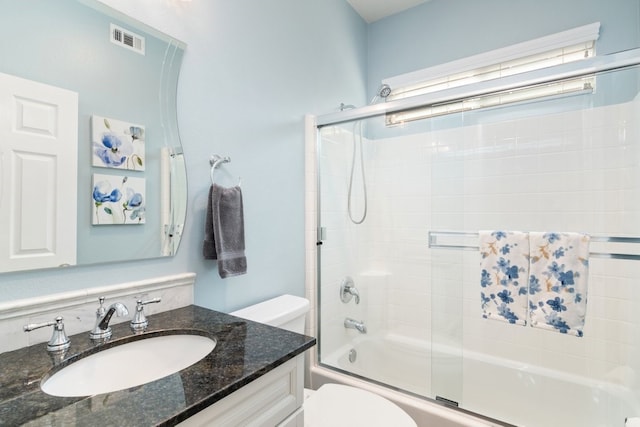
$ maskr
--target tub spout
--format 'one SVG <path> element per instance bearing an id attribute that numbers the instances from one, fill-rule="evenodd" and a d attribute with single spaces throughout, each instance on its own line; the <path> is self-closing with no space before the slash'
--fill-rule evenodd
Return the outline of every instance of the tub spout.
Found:
<path id="1" fill-rule="evenodd" d="M 367 333 L 367 329 L 365 324 L 361 321 L 357 321 L 353 319 L 349 318 L 346 318 L 344 322 L 344 327 L 348 329 L 355 329 L 360 332 L 360 333 L 365 334 Z"/>

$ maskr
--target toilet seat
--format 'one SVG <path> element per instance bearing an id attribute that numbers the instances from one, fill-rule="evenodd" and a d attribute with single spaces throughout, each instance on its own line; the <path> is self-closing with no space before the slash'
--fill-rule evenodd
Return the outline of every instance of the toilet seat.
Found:
<path id="1" fill-rule="evenodd" d="M 399 407 L 390 401 L 374 393 L 353 387 L 336 384 L 325 384 L 307 398 L 304 402 L 304 427 L 334 427 L 338 426 L 361 427 L 386 427 L 390 426 L 399 427 L 418 427 L 412 418 Z"/>

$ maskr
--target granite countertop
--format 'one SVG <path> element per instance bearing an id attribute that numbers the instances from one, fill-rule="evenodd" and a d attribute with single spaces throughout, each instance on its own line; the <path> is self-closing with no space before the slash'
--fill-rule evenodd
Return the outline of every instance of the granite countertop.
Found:
<path id="1" fill-rule="evenodd" d="M 113 336 L 108 342 L 97 344 L 91 342 L 87 332 L 71 336 L 71 345 L 62 360 L 52 357 L 46 350 L 46 342 L 0 354 L 0 426 L 112 426 L 169 426 L 177 424 L 315 345 L 316 339 L 192 305 L 148 316 L 149 327 L 143 335 L 134 335 L 129 328 L 129 322 L 113 325 Z M 115 392 L 83 397 L 53 397 L 40 390 L 40 380 L 53 369 L 58 369 L 80 354 L 85 355 L 146 335 L 167 335 L 193 330 L 217 340 L 216 348 L 207 356 L 195 364 L 179 372 L 141 386 Z"/>

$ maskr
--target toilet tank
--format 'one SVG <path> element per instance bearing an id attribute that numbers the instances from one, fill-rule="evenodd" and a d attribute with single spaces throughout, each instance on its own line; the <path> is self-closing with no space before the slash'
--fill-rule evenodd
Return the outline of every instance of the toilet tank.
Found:
<path id="1" fill-rule="evenodd" d="M 309 301 L 305 298 L 289 295 L 282 295 L 244 308 L 230 313 L 231 315 L 285 329 L 297 333 L 304 334 L 305 322 L 305 318 L 306 314 L 309 310 Z"/>

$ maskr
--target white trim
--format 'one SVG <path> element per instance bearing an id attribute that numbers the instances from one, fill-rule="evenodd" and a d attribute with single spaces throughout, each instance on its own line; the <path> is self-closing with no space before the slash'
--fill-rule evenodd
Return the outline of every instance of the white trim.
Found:
<path id="1" fill-rule="evenodd" d="M 28 333 L 23 332 L 23 326 L 30 323 L 39 323 L 51 320 L 58 316 L 63 316 L 65 329 L 68 336 L 87 332 L 95 326 L 99 297 L 104 296 L 108 305 L 116 301 L 124 303 L 128 307 L 130 315 L 112 318 L 111 324 L 129 322 L 135 310 L 137 300 L 161 297 L 160 304 L 151 304 L 145 308 L 145 313 L 149 315 L 194 304 L 194 296 L 195 272 L 174 275 L 98 287 L 0 303 L 0 333 L 4 338 L 0 343 L 0 353 L 48 341 L 51 336 L 51 328 L 38 329 Z"/>
<path id="2" fill-rule="evenodd" d="M 393 89 L 412 85 L 424 81 L 440 78 L 454 73 L 458 73 L 540 53 L 551 50 L 573 45 L 584 42 L 597 40 L 599 37 L 600 21 L 565 31 L 479 54 L 415 71 L 384 79 L 381 83 L 389 85 Z"/>
<path id="3" fill-rule="evenodd" d="M 142 293 L 184 286 L 193 286 L 196 276 L 194 272 L 181 274 L 118 284 L 91 288 L 18 300 L 0 303 L 0 321 L 25 316 L 37 315 L 45 311 L 63 310 L 90 302 L 97 306 L 99 296 L 106 296 L 110 299 L 128 296 L 134 293 Z M 157 311 L 163 311 L 179 307 L 169 308 L 165 305 L 161 305 Z"/>

